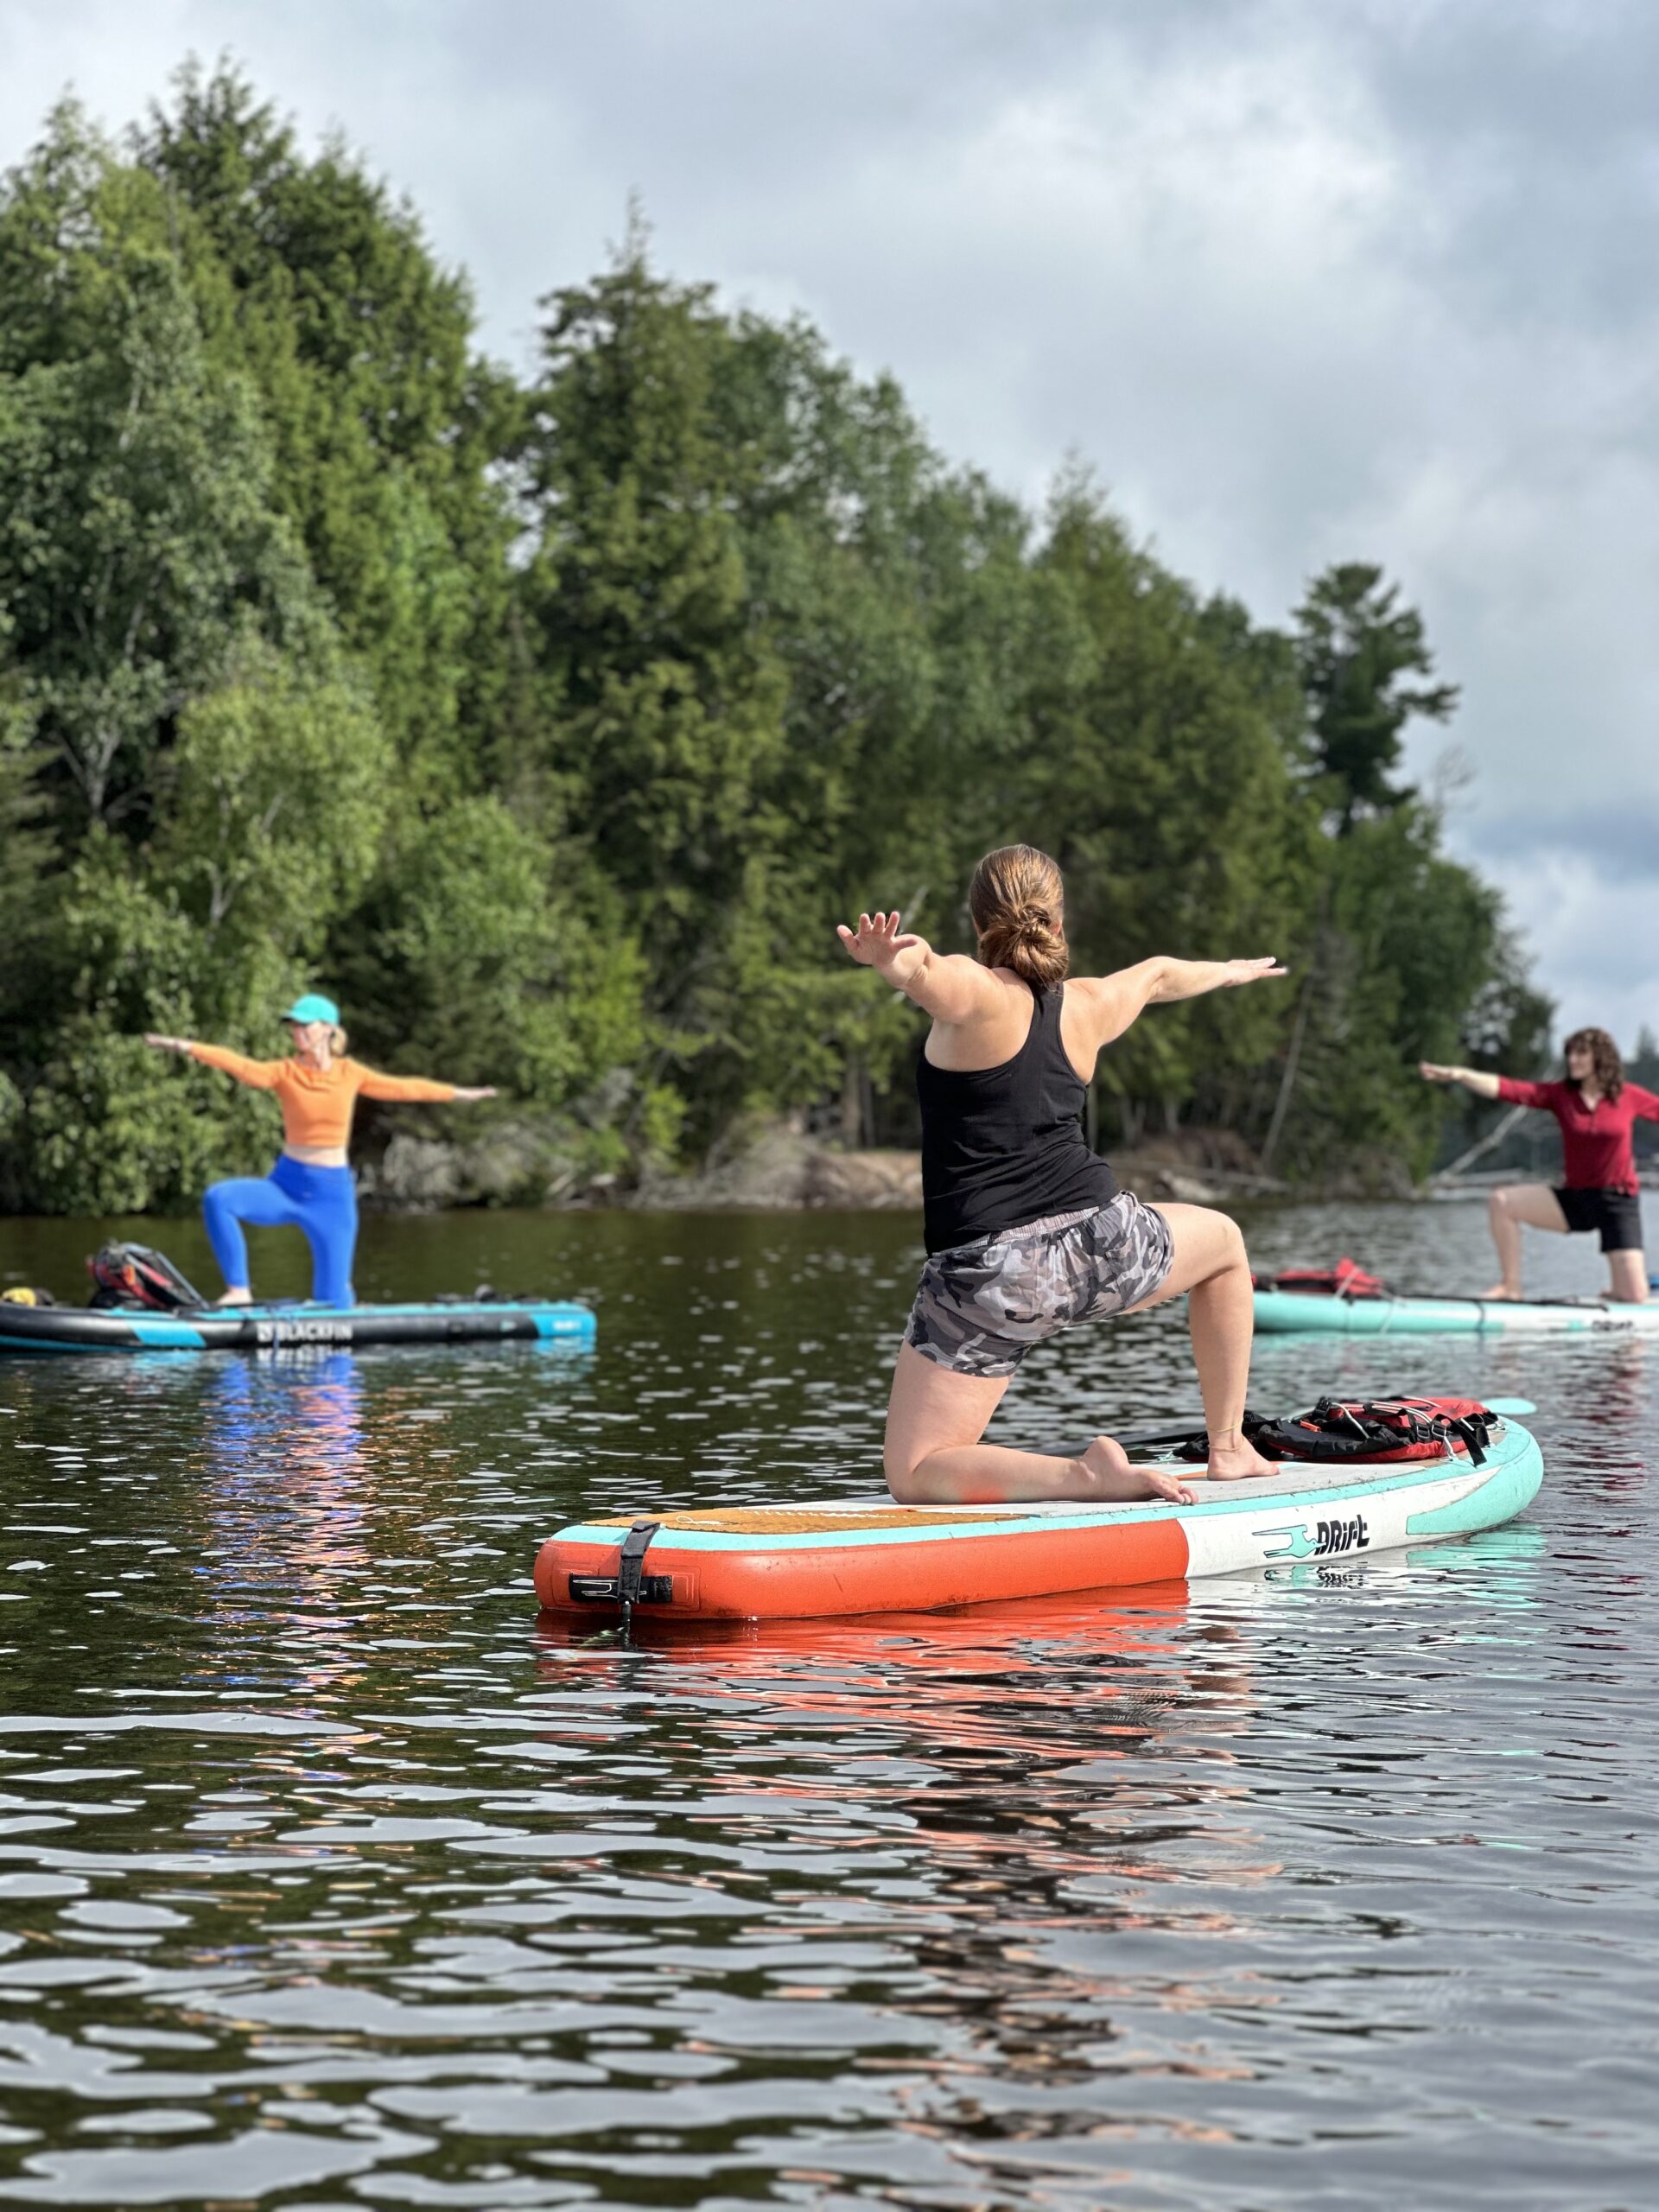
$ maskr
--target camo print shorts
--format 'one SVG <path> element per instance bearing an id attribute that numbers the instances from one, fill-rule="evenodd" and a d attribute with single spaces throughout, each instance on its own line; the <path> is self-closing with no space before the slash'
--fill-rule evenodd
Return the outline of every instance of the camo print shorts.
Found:
<path id="1" fill-rule="evenodd" d="M 1009 1376 L 1032 1346 L 1065 1329 L 1123 1312 L 1155 1294 L 1170 1274 L 1173 1237 L 1166 1217 L 1128 1192 L 1120 1192 L 1105 1206 L 1061 1213 L 935 1254 L 925 1262 L 904 1340 L 931 1362 L 953 1372 L 982 1376 Z"/>

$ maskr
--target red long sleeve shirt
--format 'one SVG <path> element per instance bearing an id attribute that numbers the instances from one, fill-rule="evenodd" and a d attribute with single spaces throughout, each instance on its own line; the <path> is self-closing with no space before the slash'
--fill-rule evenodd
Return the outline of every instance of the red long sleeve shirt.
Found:
<path id="1" fill-rule="evenodd" d="M 1636 1119 L 1659 1122 L 1659 1096 L 1626 1080 L 1616 1101 L 1600 1097 L 1593 1107 L 1586 1107 L 1575 1084 L 1560 1080 L 1538 1083 L 1499 1077 L 1499 1099 L 1554 1113 L 1560 1128 L 1563 1143 L 1565 1188 L 1604 1189 L 1634 1194 L 1639 1188 L 1632 1147 L 1632 1128 Z"/>

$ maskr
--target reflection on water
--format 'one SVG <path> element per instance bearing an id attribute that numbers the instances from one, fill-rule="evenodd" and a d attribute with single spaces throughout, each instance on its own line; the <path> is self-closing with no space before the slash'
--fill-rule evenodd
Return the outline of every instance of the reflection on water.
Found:
<path id="1" fill-rule="evenodd" d="M 1633 1344 L 1263 1345 L 1253 1400 L 1286 1407 L 1327 1389 L 1465 1389 L 1536 1399 L 1548 1476 L 1525 1521 L 1465 1541 L 1251 1577 L 947 1616 L 661 1632 L 642 1645 L 535 1614 L 527 1573 L 534 1541 L 579 1508 L 655 1499 L 778 1500 L 875 1481 L 886 1368 L 919 1257 L 911 1224 L 889 1219 L 504 1218 L 372 1224 L 378 1292 L 483 1279 L 593 1296 L 601 1320 L 593 1356 L 517 1346 L 30 1364 L 1 1369 L 0 2202 L 500 2208 L 600 2203 L 1093 2207 L 1624 2206 L 1652 2196 L 1654 1611 L 1646 1500 L 1656 1348 Z M 1001 1429 L 1027 1442 L 1192 1409 L 1179 1319 L 1159 1314 L 1057 1347 L 1018 1384 Z M 1251 1236 L 1265 1260 L 1358 1255 L 1429 1280 L 1481 1258 L 1475 1208 L 1264 1215 Z M 51 1281 L 55 1233 L 31 1226 L 30 1272 Z"/>
<path id="2" fill-rule="evenodd" d="M 360 1459 L 363 1391 L 353 1355 L 333 1351 L 313 1360 L 272 1362 L 239 1358 L 216 1364 L 202 1396 L 206 1459 L 201 1492 L 202 1565 L 220 1630 L 238 1642 L 256 1620 L 308 1618 L 316 1643 L 334 1645 L 347 1628 L 343 1616 L 310 1610 L 312 1599 L 366 1571 L 372 1472 Z"/>

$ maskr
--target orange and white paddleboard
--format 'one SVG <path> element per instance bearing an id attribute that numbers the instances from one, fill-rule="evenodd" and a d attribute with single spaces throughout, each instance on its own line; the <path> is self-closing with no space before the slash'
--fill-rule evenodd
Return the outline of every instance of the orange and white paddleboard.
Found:
<path id="1" fill-rule="evenodd" d="M 536 1592 L 543 1608 L 615 1617 L 624 1606 L 646 1618 L 800 1618 L 938 1609 L 1247 1571 L 1285 1562 L 1363 1554 L 1431 1538 L 1496 1527 L 1525 1509 L 1542 1481 L 1541 1454 L 1530 1432 L 1511 1421 L 1498 1421 L 1481 1465 L 1459 1447 L 1434 1459 L 1286 1464 L 1272 1476 L 1227 1484 L 1208 1482 L 1200 1468 L 1174 1467 L 1194 1487 L 1195 1503 L 906 1507 L 869 1497 L 793 1505 L 608 1514 L 567 1526 L 540 1545 L 535 1565 Z"/>

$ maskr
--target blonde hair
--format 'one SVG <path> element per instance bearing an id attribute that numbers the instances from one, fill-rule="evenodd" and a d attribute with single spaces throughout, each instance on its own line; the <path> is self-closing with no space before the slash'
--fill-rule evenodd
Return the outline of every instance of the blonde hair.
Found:
<path id="1" fill-rule="evenodd" d="M 982 858 L 976 868 L 969 891 L 969 914 L 979 938 L 980 956 L 988 966 L 1008 968 L 1034 988 L 1046 991 L 1060 984 L 1068 971 L 1069 954 L 1064 930 L 1064 886 L 1059 868 L 1047 855 L 1027 844 L 1000 847 Z"/>
<path id="2" fill-rule="evenodd" d="M 343 1058 L 346 1056 L 348 1046 L 348 1033 L 338 1023 L 330 1026 L 328 1033 L 328 1044 L 331 1056 L 335 1058 Z"/>

